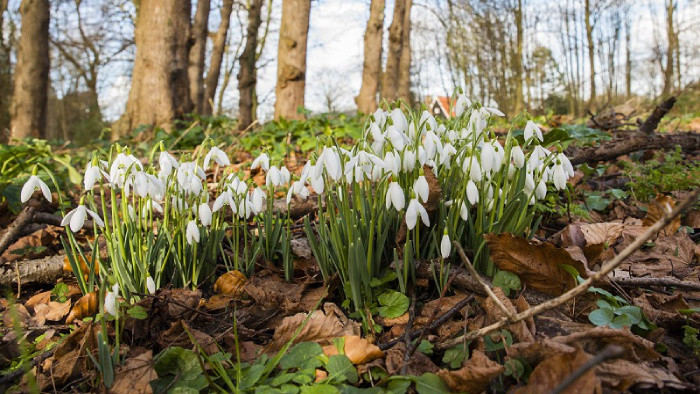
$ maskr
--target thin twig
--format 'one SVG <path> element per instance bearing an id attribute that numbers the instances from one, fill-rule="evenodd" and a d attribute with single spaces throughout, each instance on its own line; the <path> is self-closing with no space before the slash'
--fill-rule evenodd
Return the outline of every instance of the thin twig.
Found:
<path id="1" fill-rule="evenodd" d="M 561 393 L 568 388 L 568 387 L 592 368 L 601 363 L 607 360 L 619 357 L 624 354 L 625 350 L 623 347 L 612 344 L 607 346 L 600 352 L 577 369 L 559 384 L 550 394 L 557 394 Z"/>
<path id="2" fill-rule="evenodd" d="M 612 282 L 623 287 L 652 287 L 656 286 L 661 287 L 674 287 L 679 289 L 700 291 L 700 283 L 679 280 L 674 278 L 667 277 L 661 278 L 640 277 L 638 278 L 611 278 Z"/>
<path id="3" fill-rule="evenodd" d="M 700 188 L 696 188 L 688 198 L 678 205 L 670 212 L 666 211 L 662 217 L 622 251 L 611 260 L 603 265 L 600 270 L 591 275 L 577 286 L 560 296 L 533 307 L 515 315 L 513 319 L 504 318 L 493 324 L 438 344 L 438 349 L 446 349 L 462 342 L 477 339 L 503 327 L 509 324 L 519 322 L 566 303 L 577 296 L 586 292 L 595 283 L 603 279 L 630 256 L 644 245 L 662 229 L 682 212 L 693 204 L 697 199 L 700 192 Z"/>
<path id="4" fill-rule="evenodd" d="M 509 310 L 505 306 L 500 300 L 493 292 L 489 286 L 483 281 L 481 277 L 472 265 L 469 259 L 464 252 L 461 246 L 457 241 L 453 241 L 453 244 L 457 250 L 460 257 L 470 273 L 479 283 L 483 288 L 487 295 L 494 301 L 497 306 L 505 315 L 509 320 L 514 320 L 514 314 Z"/>
<path id="5" fill-rule="evenodd" d="M 404 332 L 405 350 L 403 364 L 401 370 L 401 375 L 406 375 L 411 353 L 410 351 L 412 347 L 411 338 L 411 333 L 413 326 L 415 316 L 416 296 L 416 291 L 413 287 L 412 292 L 411 303 L 408 311 L 409 315 L 409 319 Z"/>
<path id="6" fill-rule="evenodd" d="M 12 223 L 7 229 L 0 240 L 0 256 L 9 247 L 16 238 L 20 231 L 26 224 L 30 222 L 34 209 L 31 205 L 27 205 L 20 213 L 15 219 Z"/>

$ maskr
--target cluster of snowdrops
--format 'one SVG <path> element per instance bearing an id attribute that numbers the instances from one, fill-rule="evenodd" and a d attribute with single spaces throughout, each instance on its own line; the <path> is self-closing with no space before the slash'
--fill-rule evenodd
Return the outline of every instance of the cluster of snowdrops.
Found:
<path id="1" fill-rule="evenodd" d="M 456 98 L 454 119 L 438 121 L 426 111 L 417 113 L 397 107 L 387 111 L 379 109 L 367 119 L 365 137 L 346 150 L 329 138 L 295 175 L 263 152 L 251 163 L 251 172 L 264 171 L 266 183 L 262 186 L 234 171 L 225 152 L 208 140 L 196 150 L 176 158 L 157 144 L 146 161 L 133 156 L 127 148 L 115 144 L 103 158 L 95 153 L 85 172 L 83 190 L 77 207 L 65 213 L 62 225 L 68 227 L 64 246 L 82 292 L 87 293 L 99 288 L 105 311 L 116 316 L 119 302 L 132 302 L 164 285 L 194 286 L 211 279 L 221 260 L 227 268 L 251 275 L 256 261 L 265 260 L 281 265 L 288 280 L 292 276 L 290 203 L 311 198 L 318 199 L 318 212 L 305 218 L 304 230 L 324 278 L 337 274 L 342 283 L 347 306 L 362 312 L 380 290 L 389 285 L 405 291 L 415 276 L 415 261 L 431 261 L 437 287 L 444 286 L 452 253 L 451 240 L 456 240 L 472 251 L 475 268 L 491 276 L 497 271 L 489 260 L 482 234 L 491 233 L 533 234 L 538 222 L 532 205 L 552 191 L 564 189 L 574 169 L 558 145 L 544 147 L 542 131 L 534 122 L 528 121 L 522 133 L 512 130 L 500 138 L 490 128 L 493 119 L 504 115 L 497 109 L 478 104 L 461 95 Z M 25 203 L 38 188 L 51 201 L 49 188 L 35 171 L 22 190 L 21 199 Z M 95 235 L 84 248 L 75 236 L 85 226 L 92 226 Z M 286 191 L 287 210 L 276 210 L 272 207 L 276 192 Z"/>

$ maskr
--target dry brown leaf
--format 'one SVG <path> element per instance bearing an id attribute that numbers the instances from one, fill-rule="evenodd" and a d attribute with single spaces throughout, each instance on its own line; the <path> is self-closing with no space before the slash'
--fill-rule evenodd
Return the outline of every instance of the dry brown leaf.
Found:
<path id="1" fill-rule="evenodd" d="M 210 355 L 218 352 L 219 348 L 217 342 L 209 335 L 191 327 L 184 320 L 171 323 L 171 326 L 167 329 L 157 333 L 157 341 L 159 345 L 163 347 L 177 346 L 187 348 L 191 348 L 196 344 L 206 353 Z M 192 336 L 194 340 L 189 337 Z"/>
<path id="2" fill-rule="evenodd" d="M 609 344 L 615 344 L 625 348 L 624 358 L 637 362 L 642 361 L 654 361 L 659 359 L 659 355 L 654 348 L 654 343 L 648 340 L 635 335 L 627 328 L 619 329 L 615 329 L 607 327 L 597 327 L 563 336 L 552 338 L 553 341 L 572 346 L 580 347 L 590 354 L 596 354 Z"/>
<path id="3" fill-rule="evenodd" d="M 384 353 L 378 347 L 367 340 L 358 336 L 344 336 L 344 354 L 356 365 L 370 362 L 378 358 L 384 357 Z M 338 354 L 338 350 L 334 343 L 323 347 L 324 354 L 329 357 L 333 355 Z"/>
<path id="4" fill-rule="evenodd" d="M 124 365 L 116 367 L 114 382 L 109 393 L 120 394 L 152 394 L 150 382 L 158 378 L 157 374 L 153 367 L 153 357 L 150 349 L 136 356 L 127 358 Z"/>
<path id="5" fill-rule="evenodd" d="M 512 392 L 515 394 L 536 394 L 552 392 L 556 388 L 569 376 L 580 367 L 586 363 L 591 357 L 581 349 L 577 349 L 574 353 L 561 353 L 545 359 L 534 369 L 526 386 L 517 388 Z M 597 378 L 594 370 L 592 368 L 569 385 L 562 393 L 578 394 L 579 393 L 602 393 L 601 383 Z"/>
<path id="6" fill-rule="evenodd" d="M 210 311 L 220 311 L 225 309 L 229 307 L 234 299 L 234 297 L 225 295 L 216 294 L 206 300 L 206 301 L 203 305 L 204 308 Z"/>
<path id="7" fill-rule="evenodd" d="M 90 269 L 87 264 L 85 260 L 79 254 L 76 256 L 80 269 L 86 277 Z M 67 272 L 74 272 L 71 265 L 68 256 L 65 256 L 63 260 L 63 270 Z M 99 261 L 94 261 L 93 268 L 95 272 L 99 271 Z M 90 262 L 92 258 L 91 254 L 86 256 L 87 261 Z"/>
<path id="8" fill-rule="evenodd" d="M 25 306 L 17 303 L 18 304 L 10 304 L 3 314 L 3 327 L 13 327 L 17 321 L 22 327 L 29 325 L 31 319 L 31 315 Z"/>
<path id="9" fill-rule="evenodd" d="M 36 306 L 42 304 L 46 304 L 50 303 L 52 291 L 48 290 L 50 291 L 45 291 L 37 294 L 28 299 L 24 304 L 32 312 Z"/>
<path id="10" fill-rule="evenodd" d="M 246 279 L 245 275 L 241 271 L 233 270 L 235 271 L 230 271 L 220 276 L 215 283 L 214 287 L 214 291 L 221 295 L 231 296 L 237 298 L 242 294 Z"/>
<path id="11" fill-rule="evenodd" d="M 623 359 L 615 359 L 601 364 L 596 369 L 596 374 L 602 382 L 604 387 L 621 392 L 629 392 L 632 387 L 638 388 L 642 392 L 667 392 L 662 389 L 668 389 L 683 390 L 688 388 L 687 385 L 683 384 L 675 375 L 658 366 L 650 364 L 646 362 L 634 362 Z"/>
<path id="12" fill-rule="evenodd" d="M 194 314 L 199 304 L 201 297 L 201 290 L 191 290 L 183 288 L 177 289 L 161 289 L 158 295 L 164 302 L 158 302 L 157 315 L 161 317 L 167 322 L 176 321 L 180 319 L 188 320 Z"/>
<path id="13" fill-rule="evenodd" d="M 56 322 L 61 320 L 69 313 L 71 306 L 71 301 L 67 299 L 64 303 L 51 301 L 47 304 L 40 304 L 35 306 L 34 311 L 34 315 L 31 320 L 37 325 L 43 325 L 46 320 Z"/>
<path id="14" fill-rule="evenodd" d="M 95 291 L 85 295 L 78 300 L 70 311 L 66 319 L 66 324 L 71 324 L 75 320 L 81 320 L 87 317 L 92 317 L 97 313 L 98 309 L 98 293 Z"/>
<path id="15" fill-rule="evenodd" d="M 534 338 L 525 321 L 521 321 L 507 326 L 508 331 L 512 332 L 517 340 L 520 342 L 533 342 Z M 483 307 L 486 312 L 489 322 L 492 323 L 499 321 L 505 317 L 505 314 L 491 297 L 487 297 L 482 304 Z M 513 316 L 518 312 L 513 305 L 511 301 L 498 286 L 492 289 L 494 294 L 502 304 Z"/>
<path id="16" fill-rule="evenodd" d="M 516 308 L 518 313 L 524 312 L 530 308 L 530 306 L 523 294 L 521 294 L 516 301 Z M 536 334 L 536 327 L 534 317 L 530 317 L 524 320 L 524 321 L 528 329 L 534 338 Z"/>
<path id="17" fill-rule="evenodd" d="M 427 372 L 436 373 L 439 369 L 428 356 L 419 351 L 415 351 L 412 356 L 411 356 L 407 365 L 406 372 L 409 375 L 421 375 Z M 404 342 L 400 342 L 386 352 L 386 357 L 385 361 L 386 371 L 391 375 L 400 373 L 404 365 L 405 353 L 405 346 Z"/>
<path id="18" fill-rule="evenodd" d="M 590 266 L 599 262 L 599 257 L 622 236 L 624 225 L 618 222 L 609 222 L 607 223 L 596 223 L 592 224 L 582 223 L 574 223 L 569 225 L 562 231 L 561 235 L 562 247 L 566 248 L 572 246 L 576 246 L 581 248 Z"/>
<path id="19" fill-rule="evenodd" d="M 7 248 L 0 258 L 0 260 L 7 262 L 17 261 L 27 259 L 34 259 L 49 255 L 52 252 L 50 247 L 57 241 L 60 228 L 52 226 L 48 226 L 38 230 L 29 235 L 20 238 Z M 41 247 L 46 245 L 46 249 L 37 253 L 29 250 L 29 248 Z"/>
<path id="20" fill-rule="evenodd" d="M 506 348 L 507 355 L 513 359 L 524 359 L 529 365 L 536 365 L 540 363 L 544 360 L 557 354 L 566 353 L 573 353 L 576 349 L 573 347 L 553 341 L 548 338 L 546 338 L 533 343 L 516 343 Z"/>
<path id="21" fill-rule="evenodd" d="M 294 339 L 294 343 L 305 342 L 316 342 L 323 345 L 329 344 L 331 339 L 337 337 L 354 335 L 359 336 L 361 331 L 360 324 L 347 318 L 339 308 L 334 304 L 330 303 L 325 303 L 323 311 L 317 310 L 312 313 L 310 318 L 305 323 L 308 313 L 300 313 L 283 319 L 281 323 L 275 330 L 272 341 L 266 348 L 266 352 L 275 352 L 282 348 L 294 335 L 297 329 L 303 325 L 299 333 Z"/>
<path id="22" fill-rule="evenodd" d="M 500 270 L 508 271 L 515 274 L 532 289 L 554 295 L 559 295 L 575 286 L 575 280 L 568 272 L 563 269 L 561 265 L 568 265 L 577 270 L 582 277 L 587 277 L 587 272 L 584 262 L 575 259 L 565 250 L 548 243 L 533 244 L 524 238 L 506 234 L 486 234 L 485 238 L 490 252 L 491 259 Z"/>
<path id="23" fill-rule="evenodd" d="M 280 309 L 285 312 L 290 313 L 307 312 L 312 309 L 325 294 L 325 287 L 311 287 L 309 283 L 291 283 L 286 281 L 278 275 L 270 272 L 260 272 L 248 279 L 244 287 L 245 292 L 253 299 L 258 307 L 264 310 L 273 310 L 277 311 Z"/>
<path id="24" fill-rule="evenodd" d="M 97 333 L 100 329 L 99 324 L 91 324 L 81 326 L 62 341 L 57 347 L 53 357 L 46 360 L 42 369 L 44 373 L 37 376 L 37 382 L 41 391 L 53 385 L 62 386 L 71 379 L 81 375 L 84 377 L 92 367 L 92 362 L 88 356 L 88 352 L 94 354 L 97 348 Z"/>
<path id="25" fill-rule="evenodd" d="M 504 371 L 503 366 L 491 360 L 481 351 L 475 350 L 470 358 L 461 369 L 454 371 L 442 369 L 437 373 L 445 382 L 452 391 L 472 393 L 480 393 L 486 390 L 490 382 Z"/>
<path id="26" fill-rule="evenodd" d="M 649 204 L 647 213 L 642 222 L 645 227 L 649 227 L 662 218 L 664 214 L 664 212 L 672 210 L 676 204 L 675 200 L 670 196 L 666 196 L 659 194 L 654 201 Z M 665 227 L 660 233 L 667 236 L 674 235 L 681 226 L 681 219 L 678 215 L 674 220 Z"/>
<path id="27" fill-rule="evenodd" d="M 403 325 L 407 324 L 409 319 L 409 315 L 408 312 L 407 312 L 402 315 L 395 318 L 386 318 L 378 317 L 377 319 L 379 323 L 386 327 L 391 327 L 399 325 Z"/>
<path id="28" fill-rule="evenodd" d="M 649 246 L 635 252 L 619 266 L 620 270 L 630 272 L 632 277 L 654 277 L 658 278 L 672 276 L 681 279 L 685 279 L 687 277 L 696 278 L 700 270 L 697 265 L 693 264 L 695 257 L 695 244 L 686 233 L 680 232 L 668 237 L 663 236 L 657 237 Z"/>

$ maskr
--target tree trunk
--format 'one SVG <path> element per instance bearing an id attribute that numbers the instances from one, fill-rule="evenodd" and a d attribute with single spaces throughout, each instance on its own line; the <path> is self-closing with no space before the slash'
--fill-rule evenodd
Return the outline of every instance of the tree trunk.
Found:
<path id="1" fill-rule="evenodd" d="M 255 119 L 254 106 L 255 94 L 257 78 L 256 60 L 256 56 L 258 33 L 261 23 L 261 13 L 263 4 L 263 0 L 252 0 L 249 7 L 248 14 L 248 22 L 245 45 L 242 53 L 239 59 L 238 87 L 239 91 L 239 113 L 238 130 L 244 130 L 250 126 Z"/>
<path id="2" fill-rule="evenodd" d="M 398 90 L 397 88 L 398 82 L 399 66 L 403 47 L 402 43 L 403 33 L 403 23 L 405 11 L 405 0 L 395 0 L 394 10 L 391 24 L 389 28 L 389 48 L 384 72 L 382 80 L 381 94 L 382 98 L 393 102 L 397 97 Z"/>
<path id="3" fill-rule="evenodd" d="M 366 28 L 364 39 L 364 57 L 362 78 L 362 82 L 359 94 L 355 100 L 358 107 L 358 112 L 366 114 L 373 113 L 377 108 L 377 96 L 381 73 L 381 59 L 383 42 L 383 24 L 384 18 L 385 0 L 372 0 L 370 7 L 370 16 Z"/>
<path id="4" fill-rule="evenodd" d="M 140 0 L 135 32 L 136 53 L 132 78 L 132 84 L 124 114 L 115 126 L 112 136 L 114 140 L 140 125 L 151 125 L 171 130 L 175 120 L 191 110 L 188 75 L 188 43 L 190 36 L 190 17 L 191 5 L 190 0 Z"/>
<path id="5" fill-rule="evenodd" d="M 304 106 L 306 64 L 307 46 L 311 0 L 283 0 L 282 15 L 278 48 L 278 63 L 275 110 L 275 119 L 283 118 L 290 119 L 303 119 L 303 114 L 298 112 L 298 108 Z"/>
<path id="6" fill-rule="evenodd" d="M 631 56 L 631 22 L 628 15 L 625 24 L 625 83 L 626 95 L 628 98 L 631 97 L 632 65 Z"/>
<path id="7" fill-rule="evenodd" d="M 220 11 L 221 21 L 213 41 L 213 47 L 210 62 L 210 66 L 206 76 L 204 97 L 202 105 L 202 114 L 211 115 L 213 110 L 213 103 L 219 81 L 222 63 L 224 55 L 232 10 L 234 1 L 232 0 L 224 0 Z"/>
<path id="8" fill-rule="evenodd" d="M 514 16 L 516 28 L 516 46 L 513 61 L 513 65 L 515 95 L 514 100 L 513 115 L 520 113 L 524 107 L 523 80 L 523 48 L 524 42 L 523 19 L 523 13 L 522 0 L 518 0 L 514 11 Z"/>
<path id="9" fill-rule="evenodd" d="M 197 4 L 197 8 L 192 27 L 191 38 L 192 46 L 189 52 L 189 65 L 188 69 L 190 96 L 193 106 L 193 110 L 197 113 L 201 113 L 204 96 L 203 76 L 205 64 L 205 59 L 210 9 L 210 0 L 198 0 Z"/>
<path id="10" fill-rule="evenodd" d="M 11 113 L 12 117 L 10 132 L 11 138 L 41 137 L 44 133 L 48 90 L 49 66 L 49 30 L 50 6 L 48 0 L 23 0 L 20 9 L 22 21 L 21 28 L 21 34 L 18 45 L 13 98 Z"/>
<path id="11" fill-rule="evenodd" d="M 590 72 L 590 93 L 589 108 L 595 107 L 596 93 L 596 85 L 595 78 L 596 80 L 595 61 L 595 45 L 593 39 L 593 25 L 591 21 L 591 0 L 585 0 L 585 11 L 584 9 L 586 35 L 588 48 L 588 53 Z"/>
<path id="12" fill-rule="evenodd" d="M 666 66 L 664 70 L 664 83 L 662 93 L 662 95 L 668 95 L 673 90 L 674 78 L 674 56 L 676 52 L 674 48 L 676 41 L 675 37 L 673 17 L 675 5 L 673 0 L 667 0 L 666 6 L 667 10 L 667 38 L 668 44 L 666 58 Z"/>
<path id="13" fill-rule="evenodd" d="M 410 87 L 411 87 L 410 75 L 411 61 L 411 43 L 410 39 L 411 23 L 410 14 L 412 6 L 412 0 L 405 0 L 405 6 L 404 17 L 402 25 L 402 45 L 401 56 L 399 62 L 398 85 L 397 93 L 399 98 L 405 101 L 410 107 L 411 103 Z"/>

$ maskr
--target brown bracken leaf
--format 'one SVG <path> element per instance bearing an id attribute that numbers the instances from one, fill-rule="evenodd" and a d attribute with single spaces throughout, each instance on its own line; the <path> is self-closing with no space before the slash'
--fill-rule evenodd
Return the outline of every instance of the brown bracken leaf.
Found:
<path id="1" fill-rule="evenodd" d="M 575 280 L 567 271 L 563 269 L 561 265 L 568 265 L 577 270 L 582 277 L 587 278 L 587 272 L 584 262 L 575 259 L 565 250 L 548 243 L 535 244 L 521 237 L 516 237 L 511 234 L 486 234 L 485 238 L 490 252 L 491 259 L 500 270 L 508 271 L 515 274 L 532 289 L 553 295 L 559 295 L 575 286 Z"/>
<path id="2" fill-rule="evenodd" d="M 582 223 L 577 223 L 569 224 L 561 233 L 561 247 L 566 248 L 572 246 L 577 246 L 581 248 L 588 262 L 592 265 L 599 262 L 599 257 L 622 236 L 624 225 L 618 222 L 609 222 L 607 223 L 596 223 L 592 224 Z"/>
<path id="3" fill-rule="evenodd" d="M 378 347 L 367 340 L 358 336 L 344 336 L 344 354 L 356 365 L 367 363 L 379 358 L 384 357 L 384 353 Z M 323 347 L 324 354 L 329 357 L 333 355 L 338 354 L 338 350 L 334 343 Z"/>
<path id="4" fill-rule="evenodd" d="M 589 360 L 592 357 L 580 349 L 572 353 L 560 353 L 546 359 L 542 362 L 534 369 L 526 386 L 517 388 L 512 392 L 515 394 L 535 394 L 552 392 L 556 388 L 570 375 Z M 570 384 L 562 393 L 576 394 L 581 393 L 598 393 L 602 392 L 601 385 L 595 374 L 595 370 L 590 369 L 580 377 Z"/>
<path id="5" fill-rule="evenodd" d="M 480 393 L 485 391 L 491 381 L 504 371 L 503 366 L 491 360 L 481 351 L 475 350 L 470 358 L 461 369 L 454 371 L 442 369 L 437 373 L 445 382 L 452 391 L 474 393 Z"/>

